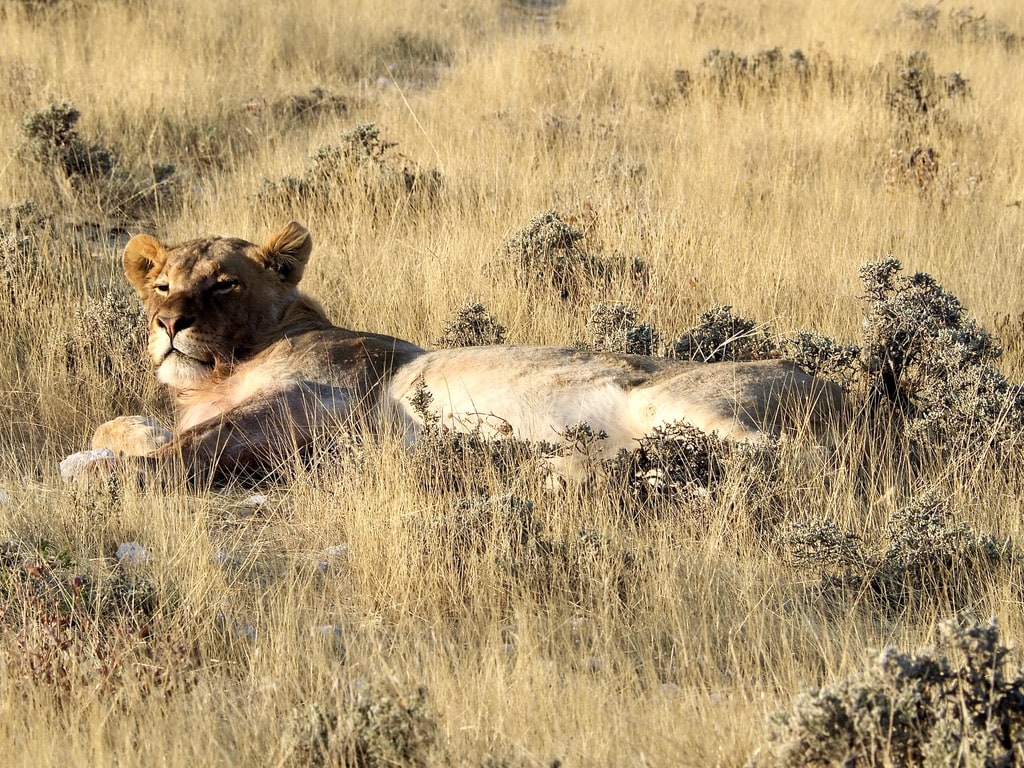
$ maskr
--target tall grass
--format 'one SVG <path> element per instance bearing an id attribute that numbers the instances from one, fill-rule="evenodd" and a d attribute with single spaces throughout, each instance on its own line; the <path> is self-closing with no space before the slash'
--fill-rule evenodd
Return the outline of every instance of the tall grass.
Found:
<path id="1" fill-rule="evenodd" d="M 809 328 L 846 343 L 861 343 L 866 309 L 858 266 L 892 252 L 908 272 L 931 273 L 1006 347 L 998 369 L 1013 382 L 1024 377 L 1022 109 L 1024 11 L 1008 0 L 979 5 L 792 2 L 782 4 L 609 2 L 296 3 L 0 1 L 0 5 L 0 204 L 0 296 L 0 542 L 0 708 L 2 752 L 9 764 L 327 765 L 738 765 L 771 754 L 771 712 L 788 709 L 798 692 L 860 675 L 872 649 L 929 643 L 939 622 L 965 609 L 997 618 L 1005 639 L 1020 638 L 1020 479 L 1016 453 L 946 455 L 861 462 L 860 445 L 884 442 L 871 431 L 837 457 L 783 453 L 775 475 L 761 476 L 732 457 L 726 480 L 703 495 L 631 507 L 614 477 L 574 494 L 545 493 L 529 466 L 411 454 L 393 438 L 354 447 L 276 487 L 210 489 L 63 486 L 55 469 L 102 421 L 124 413 L 172 414 L 142 361 L 138 321 L 118 263 L 127 236 L 144 230 L 171 242 L 213 232 L 258 240 L 289 217 L 306 222 L 316 243 L 304 284 L 339 324 L 433 344 L 459 306 L 479 301 L 517 344 L 584 341 L 595 303 L 624 301 L 667 342 L 680 337 L 713 305 L 730 305 L 775 340 Z M 620 273 L 568 294 L 524 281 L 503 246 L 538 214 L 553 210 L 582 235 L 578 246 L 595 258 L 647 264 L 645 281 Z M 105 150 L 110 168 L 71 171 L 34 150 L 26 120 L 67 101 L 81 114 L 70 127 L 82 147 Z M 317 176 L 317 157 L 370 123 L 387 143 L 380 166 L 341 168 L 339 178 Z M 944 517 L 905 517 L 928 491 L 942 500 Z M 908 67 L 926 80 L 925 102 L 907 102 Z M 939 543 L 923 553 L 898 542 L 909 529 Z M 134 563 L 117 561 L 118 545 L 134 542 L 146 550 Z"/>

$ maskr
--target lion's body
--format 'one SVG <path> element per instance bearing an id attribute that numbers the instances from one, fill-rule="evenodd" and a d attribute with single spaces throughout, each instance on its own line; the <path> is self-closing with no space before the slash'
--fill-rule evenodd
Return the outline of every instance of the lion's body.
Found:
<path id="1" fill-rule="evenodd" d="M 759 440 L 766 434 L 809 427 L 819 434 L 839 413 L 842 391 L 782 361 L 709 364 L 547 347 L 485 347 L 429 351 L 390 336 L 354 332 L 333 326 L 318 305 L 295 289 L 312 247 L 307 230 L 292 222 L 260 246 L 238 239 L 208 238 L 169 248 L 144 235 L 133 239 L 124 252 L 125 271 L 146 305 L 150 334 L 149 353 L 160 380 L 172 390 L 178 410 L 178 427 L 170 433 L 139 417 L 121 417 L 98 428 L 93 448 L 105 447 L 122 456 L 142 456 L 158 464 L 180 456 L 192 476 L 266 470 L 333 431 L 391 424 L 413 441 L 425 416 L 454 431 L 478 430 L 487 437 L 556 442 L 567 427 L 584 423 L 608 436 L 598 444 L 600 454 L 614 454 L 660 426 L 678 421 L 737 440 Z"/>

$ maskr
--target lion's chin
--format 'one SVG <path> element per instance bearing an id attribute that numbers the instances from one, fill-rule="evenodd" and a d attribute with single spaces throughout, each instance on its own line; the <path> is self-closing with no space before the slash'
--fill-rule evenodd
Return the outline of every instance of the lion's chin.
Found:
<path id="1" fill-rule="evenodd" d="M 173 388 L 179 389 L 194 386 L 209 378 L 213 372 L 214 368 L 213 364 L 198 360 L 187 356 L 175 350 L 173 350 L 167 354 L 159 365 L 156 372 L 157 378 L 160 382 Z"/>

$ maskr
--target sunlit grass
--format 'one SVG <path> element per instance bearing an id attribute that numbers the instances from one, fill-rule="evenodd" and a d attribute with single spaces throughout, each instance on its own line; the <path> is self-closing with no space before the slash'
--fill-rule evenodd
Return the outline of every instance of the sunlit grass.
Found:
<path id="1" fill-rule="evenodd" d="M 443 454 L 416 455 L 391 436 L 335 454 L 278 486 L 207 491 L 135 486 L 130 477 L 92 491 L 61 483 L 55 467 L 64 455 L 87 446 L 94 426 L 121 413 L 171 414 L 141 358 L 119 254 L 129 235 L 146 231 L 170 242 L 213 233 L 258 240 L 292 217 L 311 228 L 315 251 L 303 284 L 339 324 L 434 344 L 458 310 L 479 303 L 510 343 L 570 344 L 591 338 L 595 308 L 621 302 L 670 345 L 717 305 L 731 306 L 774 342 L 811 329 L 845 344 L 862 343 L 866 309 L 858 267 L 892 252 L 907 273 L 929 272 L 1007 349 L 997 366 L 1014 383 L 1023 373 L 1021 109 L 1023 10 L 1010 0 L 993 0 L 963 17 L 960 6 L 886 3 L 630 3 L 446 2 L 328 3 L 0 2 L 0 206 L 35 203 L 0 219 L 0 541 L 17 542 L 0 549 L 0 741 L 9 764 L 270 765 L 290 764 L 565 765 L 739 765 L 768 748 L 769 718 L 804 689 L 858 676 L 874 648 L 914 649 L 932 640 L 936 625 L 962 608 L 997 617 L 1009 642 L 1022 631 L 1018 561 L 1009 555 L 975 571 L 975 584 L 891 598 L 864 569 L 837 587 L 832 560 L 797 568 L 785 535 L 792 523 L 826 521 L 882 559 L 892 517 L 930 490 L 946 500 L 952 519 L 1001 543 L 1021 539 L 1019 462 L 983 450 L 927 461 L 897 455 L 895 469 L 878 434 L 851 436 L 838 457 L 783 452 L 775 489 L 735 470 L 700 503 L 656 502 L 637 513 L 606 477 L 574 494 L 549 494 L 528 466 L 511 472 L 474 458 L 472 477 Z M 623 272 L 568 291 L 525 277 L 506 247 L 536 216 L 552 210 L 580 234 L 579 248 L 604 264 L 646 264 L 644 280 Z M 66 101 L 82 114 L 73 127 L 83 146 L 109 150 L 117 172 L 67 174 L 34 153 L 24 118 Z M 267 196 L 268 184 L 307 177 L 318 153 L 371 123 L 387 143 L 383 176 L 348 167 L 321 194 Z M 910 115 L 892 107 L 910 53 L 928 51 L 929 109 Z M 127 574 L 158 597 L 149 611 L 121 610 L 112 586 Z M 748 61 L 729 78 L 704 61 L 714 48 Z M 135 565 L 117 564 L 118 545 L 137 542 L 148 555 Z M 388 182 L 404 171 L 431 182 L 428 194 Z M 781 57 L 772 75 L 751 62 L 777 46 Z M 953 72 L 967 79 L 966 96 L 941 90 Z M 392 713 L 390 721 L 363 717 L 369 701 Z"/>

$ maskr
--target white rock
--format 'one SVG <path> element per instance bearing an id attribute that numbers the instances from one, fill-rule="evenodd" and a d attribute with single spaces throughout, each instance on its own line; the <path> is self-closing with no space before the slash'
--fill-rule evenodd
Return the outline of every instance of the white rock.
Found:
<path id="1" fill-rule="evenodd" d="M 114 461 L 116 457 L 113 451 L 107 448 L 81 451 L 66 457 L 59 465 L 62 478 L 67 479 L 73 479 L 85 472 L 94 465 L 100 463 L 109 463 Z"/>
<path id="2" fill-rule="evenodd" d="M 346 543 L 330 546 L 324 550 L 325 559 L 343 559 L 348 557 L 349 553 L 349 545 Z"/>
<path id="3" fill-rule="evenodd" d="M 139 542 L 124 542 L 119 545 L 116 551 L 115 557 L 120 564 L 127 567 L 131 567 L 143 565 L 149 562 L 150 558 L 150 553 Z"/>
<path id="4" fill-rule="evenodd" d="M 221 549 L 216 551 L 213 555 L 212 560 L 218 565 L 228 568 L 237 568 L 241 566 L 241 560 L 231 554 L 225 550 Z"/>
<path id="5" fill-rule="evenodd" d="M 313 627 L 313 634 L 329 637 L 341 636 L 343 632 L 342 628 L 340 626 L 331 624 L 319 625 Z"/>

